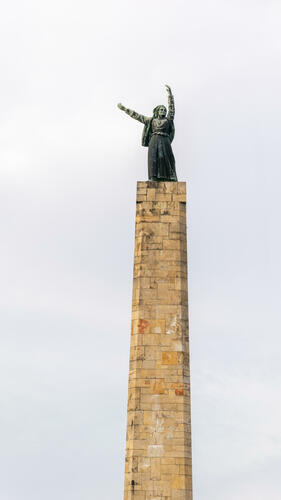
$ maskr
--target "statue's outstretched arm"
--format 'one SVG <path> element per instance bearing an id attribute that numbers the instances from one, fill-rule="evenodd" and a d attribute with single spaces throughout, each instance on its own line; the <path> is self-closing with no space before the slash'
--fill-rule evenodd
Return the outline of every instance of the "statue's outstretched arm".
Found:
<path id="1" fill-rule="evenodd" d="M 168 114 L 167 118 L 171 120 L 173 120 L 175 115 L 175 109 L 174 98 L 172 94 L 171 88 L 167 85 L 166 84 L 166 89 L 168 93 Z"/>
<path id="2" fill-rule="evenodd" d="M 149 120 L 149 118 L 134 111 L 128 108 L 127 108 L 120 103 L 118 104 L 118 108 L 125 112 L 127 114 L 131 117 L 139 121 L 144 124 Z"/>

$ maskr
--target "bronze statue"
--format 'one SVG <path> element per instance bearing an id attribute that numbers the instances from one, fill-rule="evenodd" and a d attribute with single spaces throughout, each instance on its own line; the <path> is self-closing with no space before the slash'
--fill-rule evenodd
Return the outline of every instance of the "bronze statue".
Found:
<path id="1" fill-rule="evenodd" d="M 153 117 L 147 117 L 125 107 L 120 102 L 118 105 L 119 109 L 126 112 L 129 116 L 139 121 L 144 124 L 144 128 L 142 138 L 142 146 L 148 146 L 148 178 L 152 181 L 177 181 L 177 177 L 175 167 L 175 161 L 171 146 L 174 136 L 175 130 L 173 121 L 175 112 L 174 99 L 170 87 L 166 84 L 166 89 L 168 93 L 168 114 L 165 106 L 159 105 L 153 109 Z"/>

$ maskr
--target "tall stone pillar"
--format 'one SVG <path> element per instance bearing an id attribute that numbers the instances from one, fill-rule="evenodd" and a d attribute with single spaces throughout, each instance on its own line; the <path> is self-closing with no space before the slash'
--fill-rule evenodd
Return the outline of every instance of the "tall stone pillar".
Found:
<path id="1" fill-rule="evenodd" d="M 191 426 L 190 417 L 190 386 L 188 320 L 186 226 L 186 186 L 184 182 L 147 182 L 137 182 L 136 224 L 131 342 L 127 423 L 127 433 L 124 500 L 192 500 Z"/>

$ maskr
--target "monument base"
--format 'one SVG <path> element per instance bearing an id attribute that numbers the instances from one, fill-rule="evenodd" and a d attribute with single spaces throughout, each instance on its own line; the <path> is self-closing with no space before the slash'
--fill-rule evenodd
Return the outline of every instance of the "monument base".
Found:
<path id="1" fill-rule="evenodd" d="M 192 500 L 191 424 L 190 419 L 190 389 L 187 278 L 186 217 L 186 184 L 182 182 L 147 182 L 137 182 L 136 221 L 132 318 L 128 403 L 124 500 Z"/>

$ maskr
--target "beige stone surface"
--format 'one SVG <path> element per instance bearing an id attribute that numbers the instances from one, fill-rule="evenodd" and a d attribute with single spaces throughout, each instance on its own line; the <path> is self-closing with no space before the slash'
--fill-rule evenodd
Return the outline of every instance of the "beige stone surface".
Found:
<path id="1" fill-rule="evenodd" d="M 159 182 L 137 182 L 137 192 L 133 291 L 127 426 L 124 500 L 192 500 L 191 424 L 190 417 L 189 335 L 188 330 L 187 263 L 186 228 L 186 186 L 184 182 Z"/>

